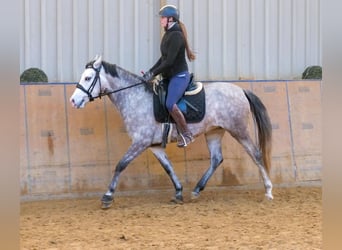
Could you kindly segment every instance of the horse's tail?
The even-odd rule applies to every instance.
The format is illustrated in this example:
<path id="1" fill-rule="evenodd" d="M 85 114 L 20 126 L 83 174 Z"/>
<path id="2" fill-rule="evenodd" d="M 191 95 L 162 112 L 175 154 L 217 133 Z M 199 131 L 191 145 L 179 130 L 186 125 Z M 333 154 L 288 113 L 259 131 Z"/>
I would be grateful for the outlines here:
<path id="1" fill-rule="evenodd" d="M 258 141 L 259 147 L 262 153 L 263 162 L 267 172 L 269 172 L 271 165 L 271 160 L 272 138 L 272 128 L 269 116 L 266 108 L 259 98 L 255 94 L 247 90 L 243 90 L 249 102 L 252 114 L 257 125 L 258 133 Z"/>

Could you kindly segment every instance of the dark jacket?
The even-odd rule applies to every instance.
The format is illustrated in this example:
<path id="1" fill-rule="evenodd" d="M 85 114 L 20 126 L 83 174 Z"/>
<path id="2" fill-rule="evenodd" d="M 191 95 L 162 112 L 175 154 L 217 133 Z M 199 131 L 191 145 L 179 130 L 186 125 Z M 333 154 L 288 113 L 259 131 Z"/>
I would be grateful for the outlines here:
<path id="1" fill-rule="evenodd" d="M 181 72 L 188 70 L 188 66 L 186 61 L 185 52 L 185 43 L 184 36 L 182 32 L 178 23 L 177 22 L 174 26 L 166 31 L 162 39 L 160 47 L 161 52 L 161 56 L 154 66 L 149 70 L 153 72 L 154 77 L 155 76 L 161 73 L 163 77 L 169 79 L 175 75 Z"/>

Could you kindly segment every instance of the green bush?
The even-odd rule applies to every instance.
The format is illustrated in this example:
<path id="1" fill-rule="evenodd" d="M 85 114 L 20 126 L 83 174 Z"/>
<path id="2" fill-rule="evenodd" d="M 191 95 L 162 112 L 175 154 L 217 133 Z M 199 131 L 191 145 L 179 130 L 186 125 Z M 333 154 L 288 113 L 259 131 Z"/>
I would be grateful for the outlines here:
<path id="1" fill-rule="evenodd" d="M 322 67 L 320 66 L 310 66 L 306 68 L 302 75 L 302 79 L 322 79 Z"/>
<path id="2" fill-rule="evenodd" d="M 20 82 L 48 82 L 48 78 L 46 74 L 41 69 L 37 68 L 29 68 L 22 73 L 20 77 Z"/>

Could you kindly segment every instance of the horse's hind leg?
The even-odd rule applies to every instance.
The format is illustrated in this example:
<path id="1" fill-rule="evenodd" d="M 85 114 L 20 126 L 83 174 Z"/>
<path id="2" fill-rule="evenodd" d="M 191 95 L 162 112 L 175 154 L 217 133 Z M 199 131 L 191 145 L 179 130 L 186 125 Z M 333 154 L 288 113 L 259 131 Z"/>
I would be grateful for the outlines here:
<path id="1" fill-rule="evenodd" d="M 178 178 L 175 173 L 171 163 L 168 158 L 166 154 L 164 149 L 160 147 L 151 147 L 150 149 L 158 160 L 170 178 L 174 186 L 175 190 L 175 197 L 173 197 L 171 201 L 181 204 L 183 203 L 183 197 L 182 192 L 183 188 Z"/>
<path id="2" fill-rule="evenodd" d="M 258 148 L 255 145 L 250 137 L 247 133 L 243 136 L 238 136 L 240 137 L 234 136 L 234 137 L 244 148 L 249 155 L 258 167 L 264 183 L 265 191 L 265 195 L 267 199 L 271 200 L 273 199 L 272 190 L 272 183 L 268 175 L 263 162 L 262 154 Z"/>
<path id="3" fill-rule="evenodd" d="M 210 154 L 210 165 L 209 167 L 197 184 L 193 190 L 191 196 L 192 200 L 198 198 L 200 193 L 205 187 L 207 183 L 217 168 L 222 162 L 223 160 L 221 142 L 225 131 L 222 129 L 216 129 L 216 130 L 206 133 L 205 136 L 207 144 Z"/>

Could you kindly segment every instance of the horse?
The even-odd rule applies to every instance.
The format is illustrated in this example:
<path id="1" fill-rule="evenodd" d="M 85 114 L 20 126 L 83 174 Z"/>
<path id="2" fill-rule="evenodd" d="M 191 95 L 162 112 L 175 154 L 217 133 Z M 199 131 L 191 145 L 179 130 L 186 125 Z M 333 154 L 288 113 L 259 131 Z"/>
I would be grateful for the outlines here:
<path id="1" fill-rule="evenodd" d="M 183 188 L 165 151 L 165 147 L 161 146 L 162 140 L 162 124 L 156 121 L 153 113 L 152 92 L 145 88 L 147 84 L 142 77 L 128 71 L 117 65 L 102 60 L 102 56 L 96 56 L 94 60 L 88 62 L 74 91 L 70 98 L 71 105 L 76 109 L 84 108 L 87 103 L 106 95 L 119 111 L 127 132 L 132 141 L 131 145 L 117 164 L 111 181 L 106 192 L 101 199 L 103 210 L 111 207 L 114 200 L 114 194 L 116 190 L 120 175 L 130 162 L 146 150 L 150 149 L 168 175 L 175 189 L 175 193 L 171 200 L 176 203 L 183 203 Z M 205 103 L 207 111 L 200 122 L 188 124 L 195 138 L 204 133 L 210 156 L 210 165 L 191 192 L 191 199 L 197 199 L 205 187 L 208 181 L 223 160 L 221 145 L 223 136 L 226 131 L 238 141 L 257 166 L 261 175 L 265 190 L 265 197 L 269 200 L 273 200 L 272 189 L 272 183 L 269 177 L 272 143 L 272 129 L 269 115 L 266 108 L 260 99 L 250 91 L 243 89 L 236 85 L 223 82 L 211 82 L 203 85 L 205 92 Z M 255 144 L 248 133 L 248 119 L 251 114 L 257 127 L 257 136 Z M 171 138 L 171 143 L 177 141 L 177 131 L 172 129 Z"/>

